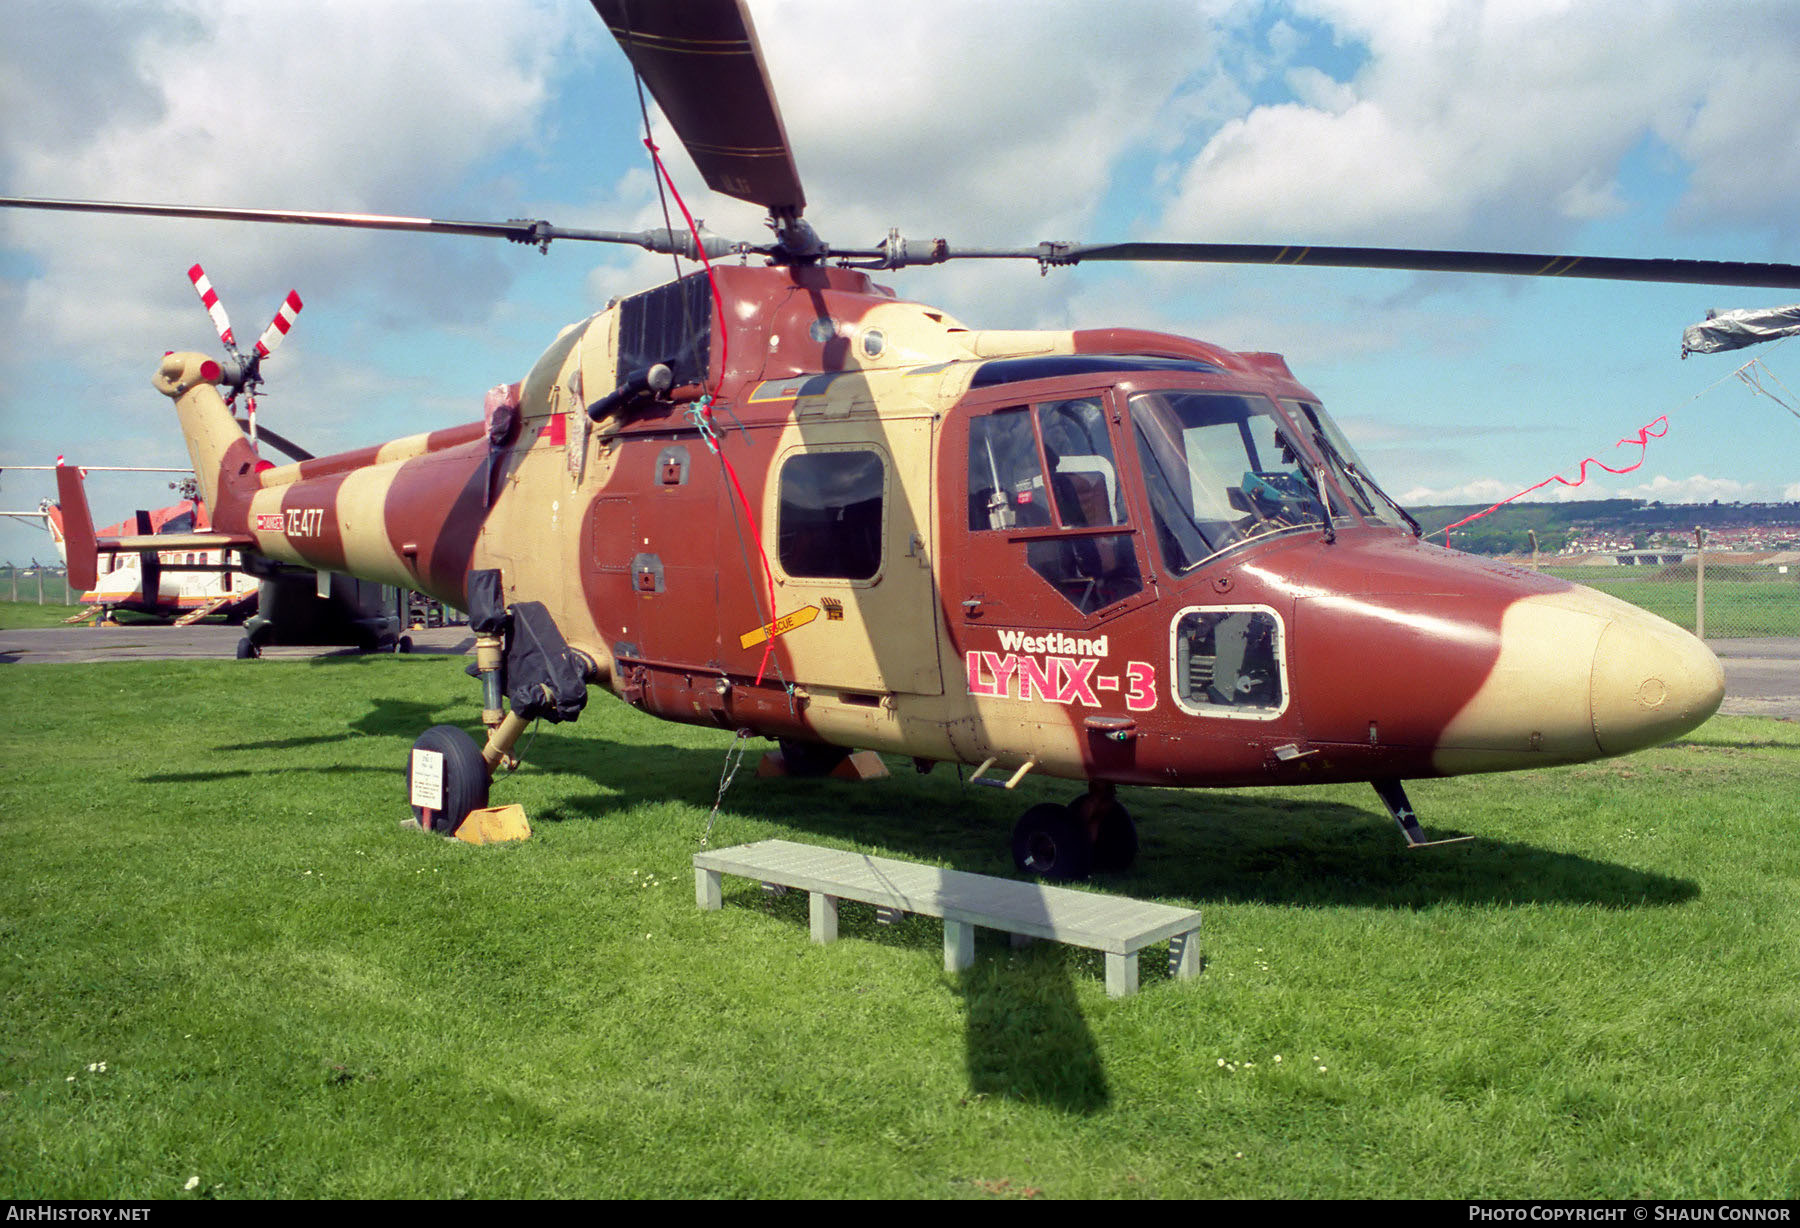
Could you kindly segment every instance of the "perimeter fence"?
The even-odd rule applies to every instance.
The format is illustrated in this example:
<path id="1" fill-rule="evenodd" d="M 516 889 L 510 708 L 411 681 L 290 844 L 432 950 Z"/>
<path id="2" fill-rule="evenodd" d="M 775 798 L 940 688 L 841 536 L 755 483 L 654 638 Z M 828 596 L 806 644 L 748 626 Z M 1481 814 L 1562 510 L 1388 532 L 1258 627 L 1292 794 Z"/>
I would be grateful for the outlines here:
<path id="1" fill-rule="evenodd" d="M 1707 640 L 1759 637 L 1800 637 L 1800 560 L 1748 562 L 1727 552 L 1708 551 L 1676 563 L 1597 566 L 1561 566 L 1546 562 L 1540 570 L 1606 593 L 1656 614 Z"/>
<path id="2" fill-rule="evenodd" d="M 66 572 L 57 569 L 38 567 L 23 568 L 0 563 L 0 600 L 41 604 L 64 605 L 77 605 L 79 595 L 66 584 Z"/>

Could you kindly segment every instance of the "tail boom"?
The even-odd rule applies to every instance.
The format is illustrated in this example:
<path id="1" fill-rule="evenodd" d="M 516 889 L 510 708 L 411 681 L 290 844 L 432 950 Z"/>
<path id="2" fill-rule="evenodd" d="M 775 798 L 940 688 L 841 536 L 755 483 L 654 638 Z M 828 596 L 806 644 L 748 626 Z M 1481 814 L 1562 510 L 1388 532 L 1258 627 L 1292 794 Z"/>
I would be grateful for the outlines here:
<path id="1" fill-rule="evenodd" d="M 490 455 L 483 424 L 477 423 L 278 467 L 260 459 L 213 384 L 221 374 L 218 364 L 200 354 L 170 354 L 152 379 L 157 389 L 173 399 L 205 499 L 213 509 L 214 529 L 253 541 L 256 552 L 275 560 L 413 589 L 461 606 L 466 599 L 466 578 L 475 539 L 486 516 Z"/>

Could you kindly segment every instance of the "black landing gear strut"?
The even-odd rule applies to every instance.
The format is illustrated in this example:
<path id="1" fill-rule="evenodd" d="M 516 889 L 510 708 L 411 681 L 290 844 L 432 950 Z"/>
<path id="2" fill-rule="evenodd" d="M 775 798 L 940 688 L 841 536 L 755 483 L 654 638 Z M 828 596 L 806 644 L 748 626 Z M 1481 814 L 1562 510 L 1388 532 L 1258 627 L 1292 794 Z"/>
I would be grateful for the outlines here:
<path id="1" fill-rule="evenodd" d="M 467 671 L 483 682 L 483 722 L 489 734 L 482 748 L 462 728 L 452 725 L 433 726 L 416 740 L 406 773 L 414 814 L 421 826 L 446 834 L 453 834 L 470 812 L 488 806 L 490 782 L 499 767 L 517 768 L 513 747 L 534 720 L 541 718 L 554 723 L 576 720 L 587 699 L 587 680 L 595 666 L 587 655 L 568 646 L 542 602 L 523 602 L 504 606 L 499 571 L 473 572 L 469 589 L 471 625 L 477 636 L 476 662 Z"/>
<path id="2" fill-rule="evenodd" d="M 1474 836 L 1464 836 L 1438 840 L 1429 840 L 1417 819 L 1400 780 L 1390 778 L 1373 781 L 1373 786 L 1391 815 L 1400 828 L 1409 848 L 1431 847 L 1472 841 Z"/>

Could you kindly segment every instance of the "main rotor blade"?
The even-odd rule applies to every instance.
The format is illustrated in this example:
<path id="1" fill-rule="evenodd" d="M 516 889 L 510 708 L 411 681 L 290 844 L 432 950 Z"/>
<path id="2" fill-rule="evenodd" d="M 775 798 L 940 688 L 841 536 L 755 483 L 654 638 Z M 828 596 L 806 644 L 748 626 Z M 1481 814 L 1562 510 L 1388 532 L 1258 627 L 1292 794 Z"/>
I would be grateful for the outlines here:
<path id="1" fill-rule="evenodd" d="M 777 217 L 798 217 L 805 206 L 804 193 L 751 20 L 741 0 L 591 0 L 663 111 L 711 189 L 764 207 Z"/>
<path id="2" fill-rule="evenodd" d="M 545 248 L 555 239 L 636 245 L 652 252 L 673 253 L 694 259 L 692 236 L 686 231 L 653 230 L 632 232 L 573 229 L 555 226 L 544 220 L 514 219 L 502 223 L 443 220 L 389 215 L 97 201 L 0 197 L 0 206 L 53 211 L 132 215 L 385 230 L 500 238 Z M 732 242 L 702 230 L 707 255 L 714 257 L 769 251 L 769 247 Z"/>
<path id="3" fill-rule="evenodd" d="M 1647 259 L 1538 254 L 1380 248 L 1132 242 L 1089 245 L 1046 245 L 1060 249 L 1044 259 L 1053 264 L 1089 261 L 1122 261 L 1305 265 L 1334 267 L 1638 281 L 1643 282 L 1800 288 L 1800 266 L 1688 259 Z"/>

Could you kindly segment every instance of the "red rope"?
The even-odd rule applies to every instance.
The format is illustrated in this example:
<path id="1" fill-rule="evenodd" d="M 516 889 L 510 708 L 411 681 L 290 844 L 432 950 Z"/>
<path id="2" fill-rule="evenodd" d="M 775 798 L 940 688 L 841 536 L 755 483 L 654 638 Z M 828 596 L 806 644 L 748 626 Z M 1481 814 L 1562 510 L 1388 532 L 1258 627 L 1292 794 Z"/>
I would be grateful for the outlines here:
<path id="1" fill-rule="evenodd" d="M 667 186 L 686 222 L 707 277 L 719 323 L 717 334 L 720 340 L 718 378 L 701 411 L 710 431 L 713 419 L 710 401 L 718 397 L 724 381 L 728 355 L 728 332 L 722 295 L 699 233 L 698 227 L 660 157 L 660 150 L 647 135 L 643 142 L 651 154 L 658 173 Z M 736 471 L 720 445 L 714 442 L 716 432 L 709 441 L 709 446 L 720 459 L 744 513 L 763 565 L 768 589 L 768 632 L 755 683 L 760 685 L 766 673 L 775 641 L 776 597 L 772 571 L 756 517 L 749 504 Z"/>
<path id="2" fill-rule="evenodd" d="M 1447 548 L 1451 531 L 1486 516 L 1515 501 L 1554 482 L 1570 488 L 1582 485 L 1587 479 L 1587 471 L 1590 464 L 1597 465 L 1610 474 L 1621 475 L 1636 471 L 1645 461 L 1649 438 L 1662 438 L 1668 433 L 1669 425 L 1665 414 L 1640 429 L 1635 436 L 1622 439 L 1614 446 L 1621 447 L 1636 444 L 1640 449 L 1640 456 L 1637 462 L 1622 468 L 1614 468 L 1592 457 L 1582 460 L 1577 480 L 1571 481 L 1555 474 L 1481 511 L 1445 527 L 1443 531 Z"/>

